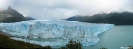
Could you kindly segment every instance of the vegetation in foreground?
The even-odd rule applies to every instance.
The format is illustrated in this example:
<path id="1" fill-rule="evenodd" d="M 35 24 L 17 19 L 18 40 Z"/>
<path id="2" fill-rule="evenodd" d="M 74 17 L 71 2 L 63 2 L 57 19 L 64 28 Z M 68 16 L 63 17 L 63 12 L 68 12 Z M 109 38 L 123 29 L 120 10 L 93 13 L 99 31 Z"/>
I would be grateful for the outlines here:
<path id="1" fill-rule="evenodd" d="M 65 47 L 61 47 L 61 49 L 83 49 L 82 46 L 82 44 L 81 43 L 77 41 L 76 43 L 76 41 L 70 40 L 68 44 L 67 43 Z"/>
<path id="2" fill-rule="evenodd" d="M 83 49 L 82 44 L 78 41 L 70 40 L 68 44 L 67 43 L 65 47 L 61 47 L 60 49 Z M 108 49 L 105 47 L 100 47 L 102 48 L 97 48 L 100 49 Z M 89 49 L 89 48 L 88 47 L 88 49 Z"/>
<path id="3" fill-rule="evenodd" d="M 0 48 L 11 48 L 22 49 L 20 48 L 25 49 L 32 49 L 36 48 L 43 49 L 51 49 L 51 47 L 49 46 L 42 47 L 42 46 L 28 43 L 21 41 L 19 41 L 11 39 L 7 36 L 3 34 L 0 34 Z"/>

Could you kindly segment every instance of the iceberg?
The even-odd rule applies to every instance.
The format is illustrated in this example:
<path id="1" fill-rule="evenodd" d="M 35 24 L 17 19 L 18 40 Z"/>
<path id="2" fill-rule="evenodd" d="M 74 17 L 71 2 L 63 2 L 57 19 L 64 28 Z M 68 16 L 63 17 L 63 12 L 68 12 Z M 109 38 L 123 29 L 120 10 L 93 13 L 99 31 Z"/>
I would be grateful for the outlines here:
<path id="1" fill-rule="evenodd" d="M 11 36 L 12 39 L 19 40 L 35 44 L 38 44 L 42 46 L 50 45 L 51 46 L 55 46 L 60 45 L 58 46 L 65 45 L 69 42 L 69 39 L 73 39 L 72 40 L 81 42 L 83 46 L 95 45 L 99 40 L 98 36 L 97 35 L 110 29 L 114 27 L 114 24 L 102 24 L 90 23 L 86 23 L 74 21 L 69 21 L 57 20 L 53 21 L 47 20 L 33 20 L 31 21 L 25 21 L 13 23 L 0 23 L 0 31 L 2 31 L 7 34 Z"/>

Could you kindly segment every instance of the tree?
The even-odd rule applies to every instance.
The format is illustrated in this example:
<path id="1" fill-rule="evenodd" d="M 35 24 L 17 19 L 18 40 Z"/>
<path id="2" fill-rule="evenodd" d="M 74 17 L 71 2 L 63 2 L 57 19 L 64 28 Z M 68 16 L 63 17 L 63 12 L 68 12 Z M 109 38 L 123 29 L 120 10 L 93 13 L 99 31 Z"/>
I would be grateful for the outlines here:
<path id="1" fill-rule="evenodd" d="M 126 48 L 130 49 L 133 49 L 133 46 L 129 46 Z"/>
<path id="2" fill-rule="evenodd" d="M 61 49 L 82 49 L 82 44 L 78 41 L 70 40 L 68 44 L 66 44 L 66 47 L 61 47 Z"/>
<path id="3" fill-rule="evenodd" d="M 105 47 L 100 47 L 102 48 L 98 48 L 101 49 L 108 49 Z"/>

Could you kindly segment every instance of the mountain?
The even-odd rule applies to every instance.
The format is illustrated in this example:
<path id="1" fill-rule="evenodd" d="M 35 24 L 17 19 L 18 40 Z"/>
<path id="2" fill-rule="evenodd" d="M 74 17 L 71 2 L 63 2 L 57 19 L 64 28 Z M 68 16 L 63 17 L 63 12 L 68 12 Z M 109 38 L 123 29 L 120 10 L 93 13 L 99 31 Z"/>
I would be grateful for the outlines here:
<path id="1" fill-rule="evenodd" d="M 31 17 L 26 16 L 26 18 L 25 16 L 26 20 L 37 20 Z"/>
<path id="2" fill-rule="evenodd" d="M 71 17 L 66 19 L 66 20 L 73 21 L 83 21 L 89 18 L 88 16 L 84 16 L 76 15 L 77 16 L 73 16 Z"/>
<path id="3" fill-rule="evenodd" d="M 123 12 L 115 12 L 107 13 L 97 14 L 90 16 L 74 16 L 66 19 L 66 20 L 71 21 L 77 21 L 84 22 L 97 23 L 106 23 L 118 25 L 133 25 L 133 13 L 132 12 L 128 12 L 127 11 Z"/>
<path id="4" fill-rule="evenodd" d="M 14 22 L 25 21 L 26 19 L 23 15 L 18 12 L 10 7 L 7 8 L 9 9 L 2 10 L 1 8 L 0 13 L 0 22 L 6 22 L 6 23 L 10 22 Z"/>

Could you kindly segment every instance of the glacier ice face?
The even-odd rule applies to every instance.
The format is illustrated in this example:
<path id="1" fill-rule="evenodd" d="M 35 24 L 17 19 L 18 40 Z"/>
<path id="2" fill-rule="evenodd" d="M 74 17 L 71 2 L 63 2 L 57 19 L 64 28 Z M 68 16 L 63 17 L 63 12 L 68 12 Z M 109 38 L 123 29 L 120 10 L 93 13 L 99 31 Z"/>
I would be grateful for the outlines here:
<path id="1" fill-rule="evenodd" d="M 99 38 L 97 36 L 98 34 L 106 31 L 114 27 L 114 25 L 112 24 L 100 24 L 92 23 L 94 24 L 90 23 L 85 23 L 73 21 L 58 21 L 60 20 L 56 21 L 42 20 L 34 20 L 30 21 L 25 21 L 13 23 L 0 23 L 0 31 L 2 31 L 11 36 L 13 36 L 12 40 L 13 39 L 17 40 L 21 40 L 23 41 L 32 43 L 37 44 L 44 46 L 49 45 L 53 46 L 60 45 L 64 45 L 68 43 L 70 38 L 71 39 L 72 39 L 76 41 L 78 40 L 79 41 L 84 45 L 82 46 L 95 45 L 99 40 Z M 35 39 L 42 39 L 40 40 L 33 40 Z"/>

